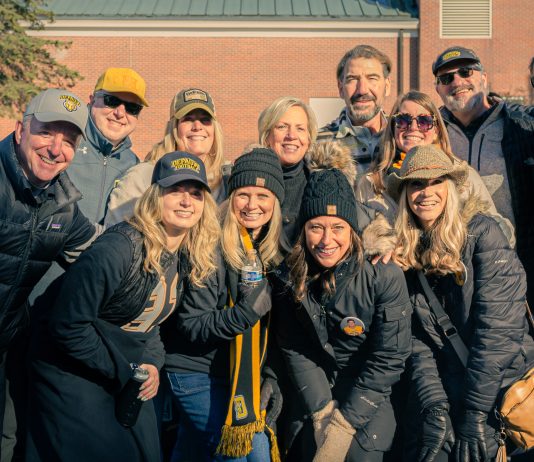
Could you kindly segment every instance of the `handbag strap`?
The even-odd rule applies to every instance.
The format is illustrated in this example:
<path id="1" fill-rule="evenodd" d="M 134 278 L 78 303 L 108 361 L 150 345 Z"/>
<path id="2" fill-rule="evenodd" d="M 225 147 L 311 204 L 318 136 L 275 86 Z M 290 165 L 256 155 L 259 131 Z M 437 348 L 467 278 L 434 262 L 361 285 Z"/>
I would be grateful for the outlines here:
<path id="1" fill-rule="evenodd" d="M 527 313 L 527 317 L 533 331 L 534 333 L 534 318 L 531 310 L 529 306 L 528 301 L 526 301 L 525 304 L 526 311 Z"/>
<path id="2" fill-rule="evenodd" d="M 426 277 L 421 270 L 417 271 L 418 278 L 424 291 L 429 303 L 431 311 L 433 312 L 442 331 L 451 344 L 459 359 L 463 366 L 466 367 L 469 353 L 467 348 L 459 335 L 457 330 L 435 295 L 428 282 Z"/>

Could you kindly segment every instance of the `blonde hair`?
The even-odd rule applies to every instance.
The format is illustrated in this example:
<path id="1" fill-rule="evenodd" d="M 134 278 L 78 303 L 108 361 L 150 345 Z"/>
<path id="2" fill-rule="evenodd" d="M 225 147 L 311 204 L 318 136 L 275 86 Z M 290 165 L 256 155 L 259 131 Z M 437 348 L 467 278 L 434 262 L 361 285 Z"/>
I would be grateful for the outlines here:
<path id="1" fill-rule="evenodd" d="M 222 167 L 224 163 L 223 146 L 223 138 L 221 125 L 217 119 L 212 118 L 214 133 L 213 144 L 204 161 L 206 168 L 207 177 L 209 185 L 212 190 L 218 187 L 222 179 Z M 179 120 L 172 116 L 167 123 L 164 134 L 163 139 L 154 145 L 150 152 L 145 156 L 145 161 L 155 163 L 164 155 L 170 152 L 180 150 L 178 146 L 178 130 Z M 171 113 L 174 106 L 174 98 L 171 104 Z"/>
<path id="2" fill-rule="evenodd" d="M 241 224 L 238 221 L 233 209 L 233 198 L 240 187 L 230 194 L 229 198 L 221 205 L 220 213 L 223 220 L 221 239 L 221 244 L 222 252 L 226 262 L 235 270 L 240 271 L 245 262 L 246 254 L 241 242 L 240 231 Z M 282 218 L 281 207 L 278 198 L 274 196 L 274 205 L 273 214 L 269 222 L 263 226 L 268 226 L 267 232 L 259 245 L 259 256 L 265 269 L 270 270 L 277 266 L 282 260 L 282 256 L 279 247 L 279 243 L 282 226 Z"/>
<path id="3" fill-rule="evenodd" d="M 298 98 L 286 96 L 277 99 L 261 112 L 258 121 L 259 143 L 265 147 L 269 147 L 267 140 L 272 130 L 275 125 L 291 107 L 301 107 L 307 115 L 308 123 L 307 127 L 310 144 L 316 141 L 318 128 L 316 118 L 314 112 L 308 105 Z"/>
<path id="4" fill-rule="evenodd" d="M 306 294 L 307 290 L 307 283 L 312 282 L 320 278 L 323 290 L 330 295 L 334 294 L 336 289 L 334 273 L 332 268 L 324 269 L 309 278 L 309 262 L 313 262 L 313 257 L 306 246 L 305 228 L 304 226 L 296 243 L 286 259 L 287 264 L 290 271 L 290 278 L 293 283 L 294 301 L 301 302 Z M 360 237 L 351 226 L 351 242 L 348 250 L 346 254 L 335 266 L 339 265 L 343 261 L 355 255 L 359 265 L 363 260 L 363 249 Z"/>
<path id="5" fill-rule="evenodd" d="M 421 243 L 423 232 L 415 216 L 409 206 L 407 195 L 407 187 L 408 181 L 404 182 L 400 195 L 398 215 L 395 224 L 398 242 L 395 254 L 395 260 L 404 270 L 411 269 L 423 269 L 427 272 L 442 275 L 462 271 L 461 254 L 467 239 L 467 227 L 463 220 L 459 218 L 460 214 L 460 197 L 454 182 L 447 177 L 448 192 L 446 203 L 443 211 L 430 230 L 426 231 L 425 242 Z"/>
<path id="6" fill-rule="evenodd" d="M 194 285 L 202 287 L 205 280 L 216 268 L 215 254 L 220 234 L 220 227 L 217 217 L 217 206 L 210 193 L 204 191 L 204 208 L 200 219 L 187 233 L 179 247 L 186 247 L 191 268 L 189 276 Z M 146 272 L 155 272 L 161 277 L 162 269 L 160 265 L 161 256 L 166 247 L 166 234 L 162 222 L 162 214 L 164 189 L 156 183 L 150 186 L 136 203 L 133 217 L 128 222 L 143 235 L 144 244 L 146 255 L 143 265 Z"/>
<path id="7" fill-rule="evenodd" d="M 412 90 L 399 97 L 393 107 L 388 118 L 387 125 L 383 133 L 379 144 L 381 148 L 376 159 L 372 164 L 370 168 L 374 190 L 376 194 L 382 194 L 385 190 L 384 178 L 387 171 L 393 163 L 396 155 L 395 126 L 393 116 L 398 113 L 402 104 L 406 101 L 411 101 L 425 108 L 434 118 L 437 137 L 435 143 L 455 162 L 460 160 L 453 154 L 447 130 L 440 112 L 430 97 L 426 94 L 418 91 Z"/>

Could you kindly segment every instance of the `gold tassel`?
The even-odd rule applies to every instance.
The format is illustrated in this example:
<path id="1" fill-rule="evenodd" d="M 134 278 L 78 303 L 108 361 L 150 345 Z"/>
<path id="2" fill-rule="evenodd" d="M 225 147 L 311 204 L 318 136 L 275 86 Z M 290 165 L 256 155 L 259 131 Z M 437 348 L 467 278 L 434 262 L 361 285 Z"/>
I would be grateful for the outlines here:
<path id="1" fill-rule="evenodd" d="M 271 428 L 266 425 L 265 426 L 265 427 L 269 435 L 270 443 L 271 449 L 270 447 L 271 462 L 281 462 L 281 458 L 278 446 L 277 439 L 277 438 L 274 432 Z"/>
<path id="2" fill-rule="evenodd" d="M 507 456 L 506 445 L 504 444 L 500 444 L 498 449 L 496 457 L 495 462 L 507 462 Z"/>
<path id="3" fill-rule="evenodd" d="M 244 457 L 252 451 L 252 441 L 255 433 L 263 432 L 265 427 L 265 423 L 262 419 L 239 426 L 223 425 L 221 439 L 216 451 L 217 454 L 229 457 Z"/>

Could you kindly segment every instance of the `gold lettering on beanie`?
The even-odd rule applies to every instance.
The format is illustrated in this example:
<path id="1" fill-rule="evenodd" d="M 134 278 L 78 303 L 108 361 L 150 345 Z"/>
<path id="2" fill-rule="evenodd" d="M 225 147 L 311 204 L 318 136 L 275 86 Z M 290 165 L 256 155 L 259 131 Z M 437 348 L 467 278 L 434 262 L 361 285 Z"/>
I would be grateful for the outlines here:
<path id="1" fill-rule="evenodd" d="M 326 211 L 327 215 L 337 215 L 337 206 L 335 205 L 327 205 L 327 209 Z"/>
<path id="2" fill-rule="evenodd" d="M 170 165 L 176 170 L 183 169 L 187 169 L 192 170 L 199 174 L 200 170 L 200 165 L 195 161 L 191 159 L 185 158 L 181 158 L 179 159 L 173 160 Z"/>

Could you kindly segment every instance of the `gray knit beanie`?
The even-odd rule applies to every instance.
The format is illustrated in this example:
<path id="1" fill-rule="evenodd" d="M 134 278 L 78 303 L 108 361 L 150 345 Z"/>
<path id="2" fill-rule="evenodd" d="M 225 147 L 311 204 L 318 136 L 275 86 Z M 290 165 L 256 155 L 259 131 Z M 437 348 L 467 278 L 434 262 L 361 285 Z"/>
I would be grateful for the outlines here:
<path id="1" fill-rule="evenodd" d="M 355 231 L 357 228 L 357 216 L 354 192 L 345 175 L 339 169 L 327 169 L 313 172 L 310 176 L 303 195 L 299 217 L 301 226 L 311 219 L 318 216 L 336 216 L 343 219 L 349 223 Z"/>
<path id="2" fill-rule="evenodd" d="M 281 204 L 284 199 L 284 190 L 283 171 L 278 156 L 271 150 L 267 148 L 255 148 L 248 152 L 237 158 L 234 164 L 229 181 L 229 194 L 239 188 L 249 186 L 256 186 L 263 187 L 271 191 L 278 199 Z"/>

